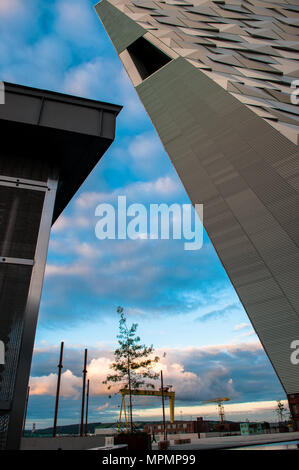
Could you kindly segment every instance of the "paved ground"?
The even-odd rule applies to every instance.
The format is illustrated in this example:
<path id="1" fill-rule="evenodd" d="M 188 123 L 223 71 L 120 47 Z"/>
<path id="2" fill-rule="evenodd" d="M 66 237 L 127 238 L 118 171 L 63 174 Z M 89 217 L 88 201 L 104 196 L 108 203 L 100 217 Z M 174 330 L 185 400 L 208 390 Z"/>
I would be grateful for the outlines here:
<path id="1" fill-rule="evenodd" d="M 239 447 L 248 446 L 254 444 L 261 444 L 286 441 L 299 440 L 299 432 L 292 432 L 288 433 L 266 434 L 259 435 L 241 436 L 214 437 L 192 440 L 191 444 L 177 445 L 171 445 L 169 450 L 199 450 L 226 449 L 241 446 Z M 153 451 L 159 447 L 157 445 L 153 445 Z"/>

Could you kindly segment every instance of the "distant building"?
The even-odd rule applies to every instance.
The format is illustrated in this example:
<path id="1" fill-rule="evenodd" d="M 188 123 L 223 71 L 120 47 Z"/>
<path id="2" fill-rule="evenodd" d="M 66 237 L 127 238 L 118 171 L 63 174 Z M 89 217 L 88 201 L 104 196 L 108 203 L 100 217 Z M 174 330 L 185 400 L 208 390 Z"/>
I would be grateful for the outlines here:
<path id="1" fill-rule="evenodd" d="M 247 422 L 245 423 L 240 423 L 240 429 L 241 435 L 262 434 L 263 432 L 262 423 L 251 423 Z"/>
<path id="2" fill-rule="evenodd" d="M 197 432 L 196 429 L 196 422 L 194 421 L 176 421 L 178 422 L 170 423 L 166 423 L 167 430 L 167 434 L 174 434 L 193 433 Z M 146 432 L 152 434 L 159 434 L 163 433 L 163 423 L 153 423 L 149 424 L 146 424 L 143 429 Z"/>
<path id="3" fill-rule="evenodd" d="M 288 397 L 290 411 L 292 418 L 295 423 L 299 423 L 299 394 L 290 394 Z"/>
<path id="4" fill-rule="evenodd" d="M 203 417 L 199 417 L 195 420 L 185 421 L 183 420 L 172 423 L 166 423 L 167 433 L 168 435 L 175 434 L 204 433 L 216 431 L 227 431 L 225 432 L 240 431 L 239 423 L 233 422 L 227 422 L 222 425 L 216 421 L 207 421 L 202 418 Z M 146 424 L 143 429 L 146 432 L 152 434 L 159 434 L 163 433 L 163 423 L 159 422 L 155 423 Z M 222 427 L 220 430 L 220 425 Z"/>

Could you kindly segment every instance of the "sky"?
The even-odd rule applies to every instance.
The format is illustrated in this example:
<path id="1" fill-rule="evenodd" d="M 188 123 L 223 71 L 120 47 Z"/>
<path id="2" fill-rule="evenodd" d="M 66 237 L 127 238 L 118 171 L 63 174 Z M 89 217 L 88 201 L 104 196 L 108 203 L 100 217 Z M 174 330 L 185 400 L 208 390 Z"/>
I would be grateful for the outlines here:
<path id="1" fill-rule="evenodd" d="M 227 396 L 231 400 L 225 407 L 227 420 L 276 420 L 275 408 L 277 400 L 285 398 L 284 392 L 206 233 L 201 250 L 185 251 L 183 240 L 99 240 L 95 235 L 97 205 L 104 202 L 116 204 L 117 196 L 126 195 L 128 203 L 168 203 L 189 204 L 189 199 L 169 159 L 94 10 L 95 0 L 0 0 L 0 80 L 36 87 L 122 105 L 123 109 L 118 117 L 115 141 L 100 161 L 53 227 L 51 236 L 30 380 L 31 389 L 26 428 L 52 426 L 60 343 L 65 342 L 64 363 L 58 425 L 79 422 L 84 348 L 88 348 L 88 376 L 91 388 L 89 422 L 115 422 L 119 413 L 120 395 L 110 394 L 102 383 L 109 371 L 117 341 L 118 327 L 117 305 L 123 306 L 130 322 L 138 322 L 138 333 L 145 344 L 153 344 L 157 354 L 162 358 L 157 371 L 163 370 L 165 383 L 172 385 L 176 393 L 176 417 L 184 420 L 200 416 L 214 420 L 217 416 L 216 404 L 204 405 L 203 401 L 219 396 Z M 136 419 L 161 420 L 161 404 L 159 399 L 144 397 L 134 399 L 134 415 Z"/>

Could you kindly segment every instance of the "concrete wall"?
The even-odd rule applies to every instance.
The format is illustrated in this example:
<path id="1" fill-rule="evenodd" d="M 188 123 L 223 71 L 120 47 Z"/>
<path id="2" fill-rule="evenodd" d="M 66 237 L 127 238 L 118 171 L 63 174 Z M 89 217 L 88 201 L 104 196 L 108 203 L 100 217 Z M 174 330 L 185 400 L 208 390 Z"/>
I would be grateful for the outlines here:
<path id="1" fill-rule="evenodd" d="M 200 433 L 200 435 L 199 435 L 201 439 L 204 438 L 222 437 L 234 435 L 239 435 L 241 434 L 240 431 L 234 431 L 230 432 L 214 432 Z"/>
<path id="2" fill-rule="evenodd" d="M 173 441 L 173 440 L 182 439 L 192 439 L 190 440 L 198 439 L 198 434 L 196 433 L 183 433 L 179 434 L 168 434 L 167 436 L 168 440 Z"/>
<path id="3" fill-rule="evenodd" d="M 21 450 L 59 450 L 57 449 L 66 450 L 83 450 L 90 449 L 96 447 L 100 447 L 105 445 L 105 436 L 101 435 L 95 436 L 89 436 L 85 437 L 73 436 L 64 436 L 53 438 L 49 437 L 41 438 L 22 438 L 21 443 Z"/>
<path id="4" fill-rule="evenodd" d="M 112 436 L 116 434 L 116 430 L 112 428 L 96 428 L 94 434 L 97 435 Z"/>
<path id="5" fill-rule="evenodd" d="M 192 439 L 190 440 L 198 439 L 198 433 L 179 433 L 175 434 L 167 434 L 167 438 L 169 441 L 173 441 L 179 439 Z M 164 438 L 163 434 L 155 434 L 155 437 L 157 441 L 164 440 Z"/>

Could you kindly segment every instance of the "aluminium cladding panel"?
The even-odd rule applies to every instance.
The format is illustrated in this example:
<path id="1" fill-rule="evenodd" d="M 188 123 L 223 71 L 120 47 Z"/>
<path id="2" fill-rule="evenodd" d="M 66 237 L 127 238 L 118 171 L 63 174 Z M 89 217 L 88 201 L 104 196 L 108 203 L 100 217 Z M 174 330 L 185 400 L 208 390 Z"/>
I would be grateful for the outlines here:
<path id="1" fill-rule="evenodd" d="M 125 50 L 125 49 L 137 39 L 145 34 L 146 30 L 136 23 L 130 18 L 112 5 L 107 0 L 103 0 L 95 6 L 96 11 L 106 30 L 118 54 Z"/>
<path id="2" fill-rule="evenodd" d="M 13 84 L 5 83 L 5 104 L 0 106 L 1 146 L 0 175 L 48 181 L 49 169 L 57 169 L 59 176 L 59 186 L 55 206 L 53 222 L 57 219 L 76 192 L 112 143 L 115 137 L 116 117 L 122 108 L 118 105 L 31 88 Z"/>
<path id="3" fill-rule="evenodd" d="M 116 111 L 115 106 L 98 102 L 95 102 L 74 97 L 72 101 L 63 95 L 46 92 L 38 89 L 33 96 L 27 88 L 22 94 L 23 87 L 12 87 L 8 83 L 5 90 L 5 104 L 0 107 L 0 119 L 13 122 L 35 125 L 97 137 L 101 137 L 113 140 L 115 135 L 115 121 Z"/>
<path id="4" fill-rule="evenodd" d="M 50 231 L 55 199 L 57 183 L 49 179 L 47 184 L 36 180 L 19 179 L 0 176 L 0 340 L 5 344 L 5 363 L 0 365 L 0 449 L 17 449 L 21 438 L 24 412 L 34 341 L 40 299 Z M 25 158 L 23 171 L 19 168 L 20 178 L 25 171 L 27 161 Z"/>
<path id="5" fill-rule="evenodd" d="M 0 450 L 5 449 L 8 430 L 10 422 L 10 413 L 14 392 L 15 383 L 24 322 L 24 313 L 26 305 L 32 270 L 32 266 L 0 263 L 0 328 L 1 340 L 5 345 L 5 364 L 0 365 Z"/>
<path id="6" fill-rule="evenodd" d="M 35 256 L 36 246 L 45 196 L 45 191 L 39 190 L 25 189 L 25 185 L 21 187 L 16 184 L 6 187 L 7 179 L 2 178 L 0 185 L 0 297 L 0 338 L 5 346 L 5 362 L 0 367 L 0 449 L 5 449 L 6 441 L 11 415 L 11 409 L 15 391 L 15 383 L 18 369 L 18 365 L 24 328 L 24 314 L 27 302 L 32 272 L 32 267 Z"/>
<path id="7" fill-rule="evenodd" d="M 290 363 L 291 341 L 299 338 L 299 308 L 298 189 L 291 184 L 292 178 L 299 173 L 299 155 L 297 147 L 182 57 L 171 62 L 138 85 L 136 89 L 193 203 L 203 203 L 205 228 L 272 363 L 281 382 L 287 393 L 299 392 L 299 378 L 298 367 Z M 291 160 L 293 169 L 285 177 L 279 169 Z"/>
<path id="8" fill-rule="evenodd" d="M 68 131 L 82 133 L 86 135 L 99 136 L 109 139 L 114 139 L 115 133 L 115 113 L 105 110 L 100 110 L 95 108 L 79 106 L 74 104 L 56 102 L 48 100 L 44 103 L 40 119 L 40 125 L 46 127 L 50 127 L 62 129 Z"/>

